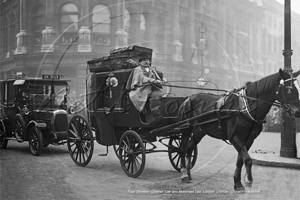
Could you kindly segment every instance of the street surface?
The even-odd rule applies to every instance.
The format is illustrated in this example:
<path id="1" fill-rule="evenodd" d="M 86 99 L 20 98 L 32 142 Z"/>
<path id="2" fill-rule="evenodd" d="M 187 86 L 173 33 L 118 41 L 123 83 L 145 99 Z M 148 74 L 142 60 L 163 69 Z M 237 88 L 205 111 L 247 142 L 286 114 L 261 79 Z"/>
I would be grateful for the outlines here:
<path id="1" fill-rule="evenodd" d="M 146 155 L 146 165 L 143 173 L 137 178 L 127 177 L 123 171 L 112 147 L 109 147 L 109 154 L 105 157 L 97 155 L 105 152 L 106 148 L 95 142 L 95 150 L 91 162 L 85 167 L 77 167 L 69 155 L 66 145 L 62 146 L 50 146 L 44 149 L 39 157 L 32 156 L 28 148 L 28 143 L 18 143 L 10 140 L 6 150 L 0 149 L 0 199 L 11 200 L 27 200 L 74 199 L 84 199 L 89 200 L 94 199 L 107 200 L 124 199 L 137 200 L 146 199 L 175 200 L 214 199 L 231 200 L 236 199 L 289 200 L 300 199 L 300 174 L 298 170 L 259 166 L 253 165 L 252 169 L 254 181 L 252 188 L 247 187 L 244 194 L 235 193 L 233 189 L 233 176 L 237 154 L 232 146 L 209 137 L 205 137 L 198 146 L 199 152 L 197 162 L 192 171 L 192 182 L 188 184 L 182 184 L 180 178 L 181 174 L 174 170 L 169 160 L 167 153 L 155 153 Z M 166 149 L 157 142 L 156 145 L 162 149 Z"/>

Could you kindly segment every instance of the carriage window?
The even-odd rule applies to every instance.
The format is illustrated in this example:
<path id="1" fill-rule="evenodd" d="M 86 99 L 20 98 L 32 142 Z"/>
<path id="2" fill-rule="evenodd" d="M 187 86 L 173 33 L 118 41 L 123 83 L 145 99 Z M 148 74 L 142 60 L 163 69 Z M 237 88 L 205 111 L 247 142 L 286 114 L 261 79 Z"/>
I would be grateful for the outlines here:
<path id="1" fill-rule="evenodd" d="M 109 91 L 107 87 L 106 86 L 106 81 L 105 77 L 97 77 L 96 82 L 96 89 L 97 87 L 96 96 L 96 108 L 106 108 L 110 107 L 110 100 Z"/>
<path id="2" fill-rule="evenodd" d="M 13 102 L 15 97 L 15 87 L 13 86 L 13 82 L 11 81 L 9 82 L 8 82 L 6 90 L 6 95 L 8 103 L 9 102 Z"/>

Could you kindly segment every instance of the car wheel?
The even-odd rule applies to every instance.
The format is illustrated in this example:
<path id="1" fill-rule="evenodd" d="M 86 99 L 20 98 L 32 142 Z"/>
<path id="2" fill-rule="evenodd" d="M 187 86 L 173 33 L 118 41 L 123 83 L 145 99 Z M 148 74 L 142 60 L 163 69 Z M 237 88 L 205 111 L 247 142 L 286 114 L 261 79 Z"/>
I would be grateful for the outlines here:
<path id="1" fill-rule="evenodd" d="M 5 132 L 1 130 L 0 131 L 0 148 L 2 149 L 6 149 L 8 141 L 9 140 L 5 139 Z"/>
<path id="2" fill-rule="evenodd" d="M 31 128 L 29 134 L 29 146 L 31 153 L 35 156 L 39 156 L 42 148 L 43 142 L 43 137 L 41 132 L 39 128 L 35 126 Z"/>
<path id="3" fill-rule="evenodd" d="M 15 118 L 15 136 L 18 142 L 22 142 L 24 139 L 25 122 L 24 118 L 19 114 L 17 114 Z"/>

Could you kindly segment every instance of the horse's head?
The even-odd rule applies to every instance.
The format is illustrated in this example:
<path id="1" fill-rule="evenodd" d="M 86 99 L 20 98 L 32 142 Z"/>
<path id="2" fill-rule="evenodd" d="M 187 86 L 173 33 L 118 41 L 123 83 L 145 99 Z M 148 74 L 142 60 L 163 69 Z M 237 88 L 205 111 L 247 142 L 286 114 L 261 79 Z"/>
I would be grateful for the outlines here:
<path id="1" fill-rule="evenodd" d="M 299 103 L 299 99 L 300 89 L 299 84 L 297 81 L 297 77 L 300 73 L 300 71 L 294 73 L 288 72 L 286 72 L 280 69 L 279 72 L 281 79 L 279 83 L 279 86 L 276 93 L 276 100 L 280 102 L 287 111 L 292 115 L 296 117 L 299 117 L 299 107 L 300 109 Z"/>

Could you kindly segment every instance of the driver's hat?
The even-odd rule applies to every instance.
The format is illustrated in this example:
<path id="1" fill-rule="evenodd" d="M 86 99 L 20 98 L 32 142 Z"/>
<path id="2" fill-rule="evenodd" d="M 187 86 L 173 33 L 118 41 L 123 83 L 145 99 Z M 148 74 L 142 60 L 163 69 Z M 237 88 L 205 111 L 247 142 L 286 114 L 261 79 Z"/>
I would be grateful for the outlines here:
<path id="1" fill-rule="evenodd" d="M 146 59 L 151 60 L 151 57 L 149 56 L 142 56 L 139 58 L 139 62 L 141 62 L 141 61 Z"/>

